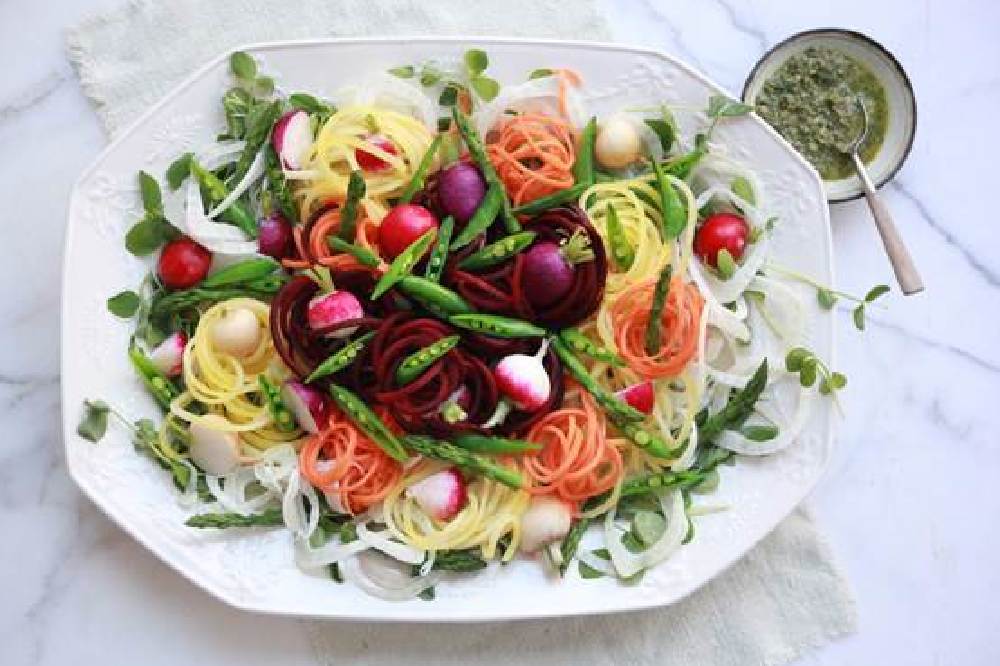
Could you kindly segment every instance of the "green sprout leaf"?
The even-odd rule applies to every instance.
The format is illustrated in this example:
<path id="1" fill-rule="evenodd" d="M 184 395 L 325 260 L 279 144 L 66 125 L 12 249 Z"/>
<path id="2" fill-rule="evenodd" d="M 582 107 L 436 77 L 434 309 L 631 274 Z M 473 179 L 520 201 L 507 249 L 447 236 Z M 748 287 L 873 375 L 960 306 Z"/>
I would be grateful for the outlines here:
<path id="1" fill-rule="evenodd" d="M 96 443 L 101 440 L 106 432 L 108 423 L 108 416 L 110 412 L 110 407 L 104 402 L 100 400 L 93 401 L 84 400 L 84 413 L 77 429 L 77 433 L 86 440 Z"/>
<path id="2" fill-rule="evenodd" d="M 855 307 L 852 313 L 854 325 L 860 331 L 865 331 L 865 307 L 863 303 Z"/>
<path id="3" fill-rule="evenodd" d="M 800 380 L 800 384 L 804 387 L 809 387 L 814 385 L 817 379 L 818 369 L 817 360 L 814 356 L 810 356 L 803 360 L 801 368 L 799 372 Z"/>
<path id="4" fill-rule="evenodd" d="M 442 72 L 432 65 L 426 65 L 421 69 L 420 81 L 421 85 L 427 87 L 435 85 L 442 80 Z"/>
<path id="5" fill-rule="evenodd" d="M 411 65 L 407 65 L 389 69 L 388 72 L 394 76 L 405 79 L 412 78 L 415 74 L 415 68 Z"/>
<path id="6" fill-rule="evenodd" d="M 871 303 L 877 299 L 890 291 L 889 285 L 881 284 L 875 286 L 869 290 L 863 299 L 867 303 Z"/>
<path id="7" fill-rule="evenodd" d="M 257 66 L 255 60 L 245 52 L 237 51 L 232 54 L 230 58 L 230 68 L 234 76 L 238 79 L 244 82 L 251 82 L 257 77 Z"/>
<path id="8" fill-rule="evenodd" d="M 289 104 L 293 107 L 311 114 L 324 115 L 330 113 L 331 109 L 330 105 L 309 94 L 303 93 L 294 93 L 289 98 Z"/>
<path id="9" fill-rule="evenodd" d="M 146 256 L 154 252 L 167 242 L 179 236 L 180 232 L 171 225 L 166 219 L 159 215 L 151 215 L 147 214 L 144 218 L 134 225 L 126 235 L 125 242 L 126 249 L 135 256 Z"/>
<path id="10" fill-rule="evenodd" d="M 133 317 L 137 311 L 141 303 L 141 298 L 134 292 L 130 290 L 126 290 L 115 295 L 107 300 L 107 308 L 111 313 L 120 318 L 127 319 Z"/>
<path id="11" fill-rule="evenodd" d="M 148 214 L 155 214 L 162 215 L 163 210 L 162 201 L 162 195 L 160 187 L 155 178 L 144 171 L 139 171 L 138 176 L 140 194 L 144 209 Z"/>
<path id="12" fill-rule="evenodd" d="M 717 253 L 716 262 L 718 273 L 723 280 L 728 280 L 735 274 L 737 267 L 735 260 L 727 249 L 723 248 Z"/>
<path id="13" fill-rule="evenodd" d="M 439 105 L 446 107 L 453 107 L 457 102 L 458 89 L 455 85 L 449 84 L 442 91 L 439 97 Z"/>
<path id="14" fill-rule="evenodd" d="M 661 119 L 644 119 L 645 124 L 656 134 L 664 153 L 668 153 L 673 145 L 676 138 L 676 132 L 674 127 L 668 121 Z"/>
<path id="15" fill-rule="evenodd" d="M 531 80 L 548 77 L 553 75 L 553 70 L 548 68 L 539 68 L 532 71 L 528 76 L 528 80 Z"/>
<path id="16" fill-rule="evenodd" d="M 742 176 L 738 176 L 732 180 L 731 187 L 731 191 L 736 195 L 751 205 L 755 205 L 756 201 L 755 194 L 752 186 L 748 179 Z"/>
<path id="17" fill-rule="evenodd" d="M 475 78 L 487 69 L 489 62 L 487 54 L 483 50 L 477 49 L 469 49 L 464 55 L 463 59 L 471 78 Z"/>
<path id="18" fill-rule="evenodd" d="M 498 82 L 491 78 L 482 75 L 478 75 L 470 81 L 473 89 L 480 98 L 488 102 L 493 100 L 499 92 L 500 87 Z"/>
<path id="19" fill-rule="evenodd" d="M 706 113 L 710 119 L 716 119 L 724 117 L 736 117 L 745 115 L 752 111 L 753 107 L 723 95 L 714 95 L 709 98 L 709 104 Z"/>
<path id="20" fill-rule="evenodd" d="M 174 191 L 179 188 L 190 174 L 190 166 L 193 155 L 190 151 L 182 155 L 171 164 L 166 171 L 166 178 L 169 188 Z"/>
<path id="21" fill-rule="evenodd" d="M 274 92 L 275 84 L 273 77 L 261 76 L 263 77 L 257 77 L 254 83 L 254 92 L 259 97 L 269 97 Z"/>
<path id="22" fill-rule="evenodd" d="M 791 373 L 799 372 L 802 369 L 805 359 L 812 357 L 812 353 L 804 348 L 798 347 L 792 349 L 787 353 L 785 361 L 786 370 Z"/>
<path id="23" fill-rule="evenodd" d="M 833 308 L 836 302 L 838 297 L 832 290 L 825 288 L 817 288 L 817 299 L 821 307 L 828 310 Z"/>
<path id="24" fill-rule="evenodd" d="M 764 442 L 774 439 L 779 433 L 779 428 L 773 425 L 749 425 L 743 427 L 741 431 L 744 437 L 755 442 Z"/>

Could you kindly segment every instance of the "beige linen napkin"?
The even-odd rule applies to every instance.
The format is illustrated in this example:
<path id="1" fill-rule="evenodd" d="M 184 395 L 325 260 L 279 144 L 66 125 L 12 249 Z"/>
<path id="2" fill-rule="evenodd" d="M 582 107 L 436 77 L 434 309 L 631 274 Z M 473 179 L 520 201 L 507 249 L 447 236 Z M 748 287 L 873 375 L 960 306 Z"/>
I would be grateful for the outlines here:
<path id="1" fill-rule="evenodd" d="M 456 665 L 571 664 L 575 666 L 661 664 L 726 666 L 787 663 L 807 650 L 853 630 L 856 622 L 852 595 L 806 509 L 798 509 L 736 565 L 685 600 L 668 608 L 599 617 L 477 625 L 464 630 L 447 625 L 418 625 L 309 622 L 309 632 L 319 663 L 332 665 L 431 664 Z M 267 0 L 133 0 L 121 8 L 87 19 L 68 33 L 69 52 L 83 86 L 111 137 L 200 65 L 228 48 L 255 41 L 335 36 L 482 34 L 609 40 L 609 28 L 593 0 L 502 0 L 503 12 L 495 0 L 301 0 L 294 2 Z"/>

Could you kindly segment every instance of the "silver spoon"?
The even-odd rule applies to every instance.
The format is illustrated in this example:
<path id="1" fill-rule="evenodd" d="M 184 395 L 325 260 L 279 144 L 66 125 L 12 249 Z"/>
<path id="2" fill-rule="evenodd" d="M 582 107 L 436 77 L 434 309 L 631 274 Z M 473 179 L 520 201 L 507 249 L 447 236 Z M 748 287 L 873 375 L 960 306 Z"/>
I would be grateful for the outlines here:
<path id="1" fill-rule="evenodd" d="M 861 110 L 863 119 L 863 129 L 858 138 L 843 151 L 850 155 L 856 171 L 861 181 L 867 202 L 875 221 L 876 226 L 902 292 L 907 296 L 923 291 L 924 287 L 922 280 L 898 231 L 888 208 L 879 194 L 859 154 L 859 149 L 867 137 L 869 129 L 869 114 L 859 95 L 855 100 Z"/>

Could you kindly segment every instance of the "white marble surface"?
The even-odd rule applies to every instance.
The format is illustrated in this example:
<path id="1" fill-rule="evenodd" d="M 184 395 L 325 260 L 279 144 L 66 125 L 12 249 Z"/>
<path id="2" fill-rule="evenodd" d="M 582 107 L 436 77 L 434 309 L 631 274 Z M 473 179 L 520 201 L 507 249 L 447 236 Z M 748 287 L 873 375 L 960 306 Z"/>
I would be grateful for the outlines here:
<path id="1" fill-rule="evenodd" d="M 618 40 L 653 46 L 683 57 L 735 92 L 765 47 L 802 28 L 837 25 L 869 32 L 896 53 L 913 78 L 919 106 L 917 140 L 908 164 L 884 193 L 926 278 L 927 292 L 916 298 L 890 297 L 862 336 L 852 329 L 844 312 L 837 365 L 850 377 L 835 464 L 810 500 L 859 597 L 860 632 L 804 658 L 804 664 L 1000 664 L 998 574 L 1000 451 L 990 423 L 1000 383 L 1000 256 L 990 242 L 996 235 L 994 155 L 1000 152 L 994 110 L 1000 102 L 1000 5 L 990 0 L 789 2 L 603 0 Z M 67 197 L 74 180 L 106 141 L 78 86 L 64 54 L 62 29 L 111 0 L 0 0 L 0 149 L 0 190 L 9 250 L 0 266 L 0 318 L 6 343 L 0 349 L 0 416 L 6 433 L 0 451 L 0 665 L 67 664 L 283 663 L 287 666 L 314 663 L 300 622 L 253 616 L 223 607 L 165 567 L 115 527 L 75 490 L 65 471 L 59 429 L 58 324 L 60 254 Z M 856 291 L 892 278 L 863 203 L 837 206 L 832 215 L 841 288 Z"/>

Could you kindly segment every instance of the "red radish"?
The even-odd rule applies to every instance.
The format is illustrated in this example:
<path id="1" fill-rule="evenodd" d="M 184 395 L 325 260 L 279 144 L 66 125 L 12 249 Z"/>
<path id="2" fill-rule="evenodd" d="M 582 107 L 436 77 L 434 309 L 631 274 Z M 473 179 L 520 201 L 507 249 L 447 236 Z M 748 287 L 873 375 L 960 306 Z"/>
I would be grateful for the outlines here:
<path id="1" fill-rule="evenodd" d="M 627 387 L 615 393 L 616 396 L 637 410 L 645 414 L 650 414 L 653 410 L 655 402 L 655 396 L 653 382 L 647 379 L 646 381 Z"/>
<path id="2" fill-rule="evenodd" d="M 154 365 L 162 372 L 169 377 L 174 377 L 181 374 L 183 361 L 183 354 L 187 342 L 187 338 L 184 332 L 175 332 L 170 335 L 154 349 L 150 352 L 149 356 Z"/>
<path id="3" fill-rule="evenodd" d="M 436 519 L 444 521 L 452 519 L 467 503 L 467 493 L 465 481 L 456 468 L 450 468 L 434 474 L 410 486 L 406 491 L 407 495 L 414 498 L 423 511 Z"/>
<path id="4" fill-rule="evenodd" d="M 551 391 L 551 381 L 542 361 L 548 347 L 548 340 L 544 340 L 536 355 L 513 354 L 505 357 L 495 366 L 493 373 L 499 390 L 519 409 L 526 411 L 536 411 L 548 401 Z"/>
<path id="5" fill-rule="evenodd" d="M 289 380 L 283 386 L 281 392 L 282 400 L 295 417 L 297 422 L 302 429 L 312 434 L 316 434 L 325 426 L 328 419 L 329 409 L 325 394 L 311 387 L 294 380 Z"/>
<path id="6" fill-rule="evenodd" d="M 465 224 L 473 215 L 485 196 L 486 187 L 485 180 L 476 166 L 468 162 L 460 161 L 448 167 L 441 172 L 438 178 L 438 191 L 441 205 L 445 212 L 454 217 L 457 223 Z"/>
<path id="7" fill-rule="evenodd" d="M 569 530 L 572 522 L 572 508 L 565 502 L 552 496 L 534 496 L 531 501 L 529 507 L 521 519 L 521 538 L 520 549 L 529 553 L 535 552 L 542 547 L 565 537 Z"/>
<path id="8" fill-rule="evenodd" d="M 372 172 L 376 172 L 383 171 L 390 168 L 390 163 L 382 159 L 382 158 L 359 147 L 355 149 L 355 158 L 360 168 L 365 171 Z M 386 138 L 379 135 L 370 135 L 365 139 L 368 144 L 391 155 L 398 155 L 398 150 L 394 144 Z"/>
<path id="9" fill-rule="evenodd" d="M 260 344 L 263 330 L 263 325 L 253 311 L 242 307 L 226 308 L 220 319 L 215 322 L 211 331 L 211 339 L 216 350 L 235 357 L 244 358 L 252 355 L 258 348 Z"/>
<path id="10" fill-rule="evenodd" d="M 208 274 L 212 259 L 211 252 L 187 236 L 169 242 L 163 247 L 158 261 L 157 272 L 164 286 L 170 289 L 184 289 L 194 286 Z"/>
<path id="11" fill-rule="evenodd" d="M 203 471 L 214 476 L 222 476 L 236 469 L 240 460 L 240 442 L 238 434 L 229 430 L 230 424 L 221 416 L 210 414 L 201 417 L 191 423 L 189 431 L 191 440 L 189 450 L 192 461 Z"/>
<path id="12" fill-rule="evenodd" d="M 579 229 L 571 238 L 559 245 L 550 241 L 539 242 L 532 246 L 525 255 L 522 282 L 527 300 L 536 308 L 546 308 L 563 299 L 568 295 L 575 278 L 575 265 L 581 263 L 594 260 L 595 256 L 589 245 L 589 237 Z"/>
<path id="13" fill-rule="evenodd" d="M 260 253 L 278 260 L 289 257 L 292 253 L 293 245 L 293 236 L 291 224 L 282 214 L 276 212 L 259 222 L 258 248 Z"/>
<path id="14" fill-rule="evenodd" d="M 272 134 L 272 145 L 280 157 L 283 165 L 286 169 L 295 170 L 302 168 L 304 161 L 313 142 L 313 134 L 309 114 L 301 110 L 293 110 L 284 114 L 275 124 Z"/>
<path id="15" fill-rule="evenodd" d="M 359 319 L 365 317 L 365 312 L 359 300 L 353 293 L 343 290 L 339 290 L 315 296 L 307 305 L 307 317 L 308 325 L 314 330 L 327 329 L 341 322 Z M 354 334 L 358 328 L 353 326 L 338 329 L 328 333 L 328 337 L 340 339 L 348 337 Z"/>
<path id="16" fill-rule="evenodd" d="M 379 228 L 379 245 L 384 256 L 390 260 L 394 259 L 410 245 L 429 230 L 438 228 L 439 223 L 436 217 L 428 210 L 421 206 L 413 204 L 404 204 L 393 208 L 383 219 Z"/>
<path id="17" fill-rule="evenodd" d="M 694 252 L 704 263 L 714 268 L 717 267 L 717 261 L 718 253 L 723 249 L 727 250 L 734 260 L 738 262 L 743 256 L 749 237 L 749 225 L 743 217 L 732 213 L 717 213 L 708 217 L 701 225 L 696 232 L 694 242 Z"/>

